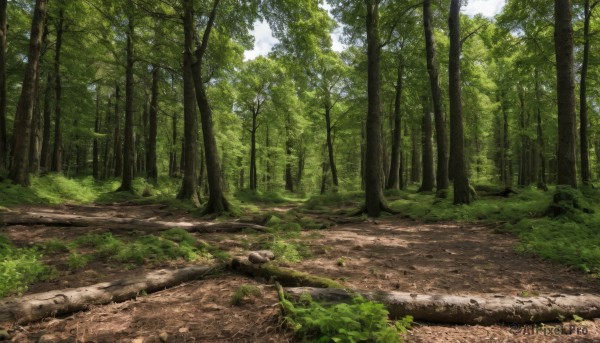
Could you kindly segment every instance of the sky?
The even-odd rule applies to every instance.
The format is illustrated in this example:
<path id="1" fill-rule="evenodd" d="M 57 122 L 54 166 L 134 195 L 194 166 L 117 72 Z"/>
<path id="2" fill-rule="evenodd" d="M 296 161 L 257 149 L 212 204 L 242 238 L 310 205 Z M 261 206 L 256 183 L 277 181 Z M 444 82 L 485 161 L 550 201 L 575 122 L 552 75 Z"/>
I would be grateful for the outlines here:
<path id="1" fill-rule="evenodd" d="M 254 28 L 252 32 L 255 39 L 254 49 L 245 51 L 244 56 L 246 60 L 250 60 L 259 56 L 263 56 L 267 55 L 278 41 L 275 37 L 273 37 L 271 29 L 266 21 L 258 21 L 254 23 Z M 501 11 L 505 4 L 506 0 L 469 0 L 467 5 L 462 8 L 462 12 L 470 16 L 481 14 L 486 17 L 493 17 Z M 339 27 L 332 33 L 333 50 L 337 51 L 341 51 L 344 49 L 344 45 L 339 41 L 343 30 Z M 331 7 L 327 4 L 323 5 L 326 10 L 330 11 Z"/>

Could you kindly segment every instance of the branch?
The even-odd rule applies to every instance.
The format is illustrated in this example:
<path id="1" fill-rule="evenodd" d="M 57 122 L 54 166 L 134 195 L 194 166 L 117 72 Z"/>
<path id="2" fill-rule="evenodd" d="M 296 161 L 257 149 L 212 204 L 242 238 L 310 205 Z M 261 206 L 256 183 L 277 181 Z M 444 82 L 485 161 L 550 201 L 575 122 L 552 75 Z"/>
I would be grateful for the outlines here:
<path id="1" fill-rule="evenodd" d="M 217 14 L 217 10 L 220 2 L 220 0 L 215 0 L 211 11 L 209 17 L 202 39 L 201 45 L 197 49 L 195 52 L 196 58 L 197 59 L 196 63 L 201 63 L 202 60 L 205 54 L 207 49 L 211 31 Z"/>
<path id="2" fill-rule="evenodd" d="M 461 47 L 469 38 L 476 34 L 483 28 L 487 27 L 489 24 L 490 23 L 486 22 L 484 23 L 471 32 L 466 36 L 462 39 L 461 39 L 460 43 Z"/>

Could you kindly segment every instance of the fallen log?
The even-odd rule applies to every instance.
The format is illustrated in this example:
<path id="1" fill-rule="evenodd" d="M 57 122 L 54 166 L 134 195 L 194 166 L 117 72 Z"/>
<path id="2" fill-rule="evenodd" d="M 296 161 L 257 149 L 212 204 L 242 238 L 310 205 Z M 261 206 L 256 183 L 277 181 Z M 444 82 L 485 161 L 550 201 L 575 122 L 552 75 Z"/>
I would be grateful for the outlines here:
<path id="1" fill-rule="evenodd" d="M 88 309 L 90 305 L 101 305 L 113 302 L 121 302 L 134 298 L 143 292 L 150 293 L 155 292 L 178 285 L 185 282 L 201 279 L 219 266 L 197 266 L 175 270 L 161 270 L 153 271 L 141 276 L 127 278 L 111 282 L 105 282 L 85 287 L 65 289 L 10 298 L 0 299 L 0 322 L 10 322 L 25 323 L 40 320 L 46 317 L 73 313 L 79 311 Z"/>
<path id="2" fill-rule="evenodd" d="M 560 321 L 575 315 L 588 319 L 600 317 L 600 296 L 588 294 L 576 295 L 568 295 L 558 294 L 530 297 L 507 296 L 501 295 L 476 295 L 470 296 L 417 294 L 402 292 L 365 292 L 355 293 L 341 289 L 300 287 L 294 288 L 285 288 L 286 295 L 296 298 L 305 293 L 310 294 L 314 299 L 329 302 L 346 302 L 354 296 L 359 294 L 368 299 L 380 302 L 386 305 L 391 318 L 399 319 L 409 314 L 416 319 L 430 322 L 477 325 L 490 325 L 500 323 L 518 324 Z"/>
<path id="3" fill-rule="evenodd" d="M 161 231 L 173 228 L 182 228 L 191 232 L 212 233 L 222 232 L 225 233 L 232 233 L 239 232 L 245 229 L 251 229 L 256 231 L 265 232 L 269 230 L 267 227 L 252 223 L 236 222 L 184 222 L 166 221 L 145 219 L 89 216 L 84 216 L 68 214 L 50 213 L 12 213 L 2 216 L 0 224 L 10 226 L 16 225 L 31 226 L 42 225 L 47 226 L 70 227 L 99 227 L 119 229 L 134 229 L 146 231 Z"/>
<path id="4" fill-rule="evenodd" d="M 316 276 L 306 273 L 294 270 L 289 268 L 279 267 L 272 263 L 258 264 L 253 264 L 245 258 L 234 257 L 228 266 L 233 271 L 254 277 L 258 277 L 271 282 L 278 282 L 282 285 L 288 287 L 304 286 L 313 287 L 336 288 L 342 288 L 343 286 L 336 281 L 323 277 Z"/>

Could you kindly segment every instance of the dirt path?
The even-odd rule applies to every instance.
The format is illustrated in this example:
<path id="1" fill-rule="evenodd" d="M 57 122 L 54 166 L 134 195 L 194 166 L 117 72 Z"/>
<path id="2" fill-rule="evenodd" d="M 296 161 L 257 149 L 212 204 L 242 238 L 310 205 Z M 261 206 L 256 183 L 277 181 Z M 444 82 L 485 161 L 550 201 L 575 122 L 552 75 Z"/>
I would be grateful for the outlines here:
<path id="1" fill-rule="evenodd" d="M 354 289 L 367 290 L 398 290 L 408 292 L 454 294 L 498 294 L 526 296 L 541 293 L 600 293 L 600 281 L 560 265 L 549 264 L 537 258 L 518 254 L 513 250 L 517 240 L 509 235 L 495 234 L 492 228 L 480 226 L 445 224 L 423 224 L 408 220 L 392 218 L 381 220 L 335 226 L 324 230 L 307 231 L 295 242 L 305 245 L 313 255 L 300 263 L 289 265 L 296 269 L 335 279 Z M 14 342 L 37 342 L 42 335 L 56 335 L 54 342 L 75 342 L 73 337 L 86 342 L 159 342 L 166 332 L 169 342 L 199 341 L 204 342 L 287 342 L 290 335 L 279 330 L 277 300 L 268 286 L 264 286 L 263 296 L 254 303 L 236 307 L 230 304 L 231 294 L 243 284 L 257 284 L 251 279 L 228 275 L 189 284 L 124 303 L 102 306 L 64 319 L 53 319 L 23 327 Z M 587 321 L 573 324 L 572 335 L 566 330 L 551 334 L 538 328 L 502 326 L 483 327 L 418 324 L 405 338 L 410 342 L 592 342 L 600 340 L 600 322 Z M 11 210 L 27 212 L 47 212 L 93 216 L 108 216 L 143 219 L 156 218 L 178 221 L 193 220 L 188 214 L 168 210 L 160 206 L 115 206 L 20 207 Z M 32 285 L 31 292 L 80 286 L 105 281 L 155 268 L 181 267 L 190 263 L 175 261 L 125 271 L 108 263 L 94 262 L 84 270 L 65 274 L 58 280 Z M 76 228 L 72 227 L 12 226 L 0 228 L 0 232 L 8 235 L 15 243 L 24 245 L 55 238 L 67 241 L 86 233 L 107 232 L 101 227 Z M 234 254 L 243 253 L 248 247 L 259 246 L 261 235 L 212 233 L 195 235 L 202 240 L 229 250 Z M 60 267 L 64 261 L 48 261 Z"/>

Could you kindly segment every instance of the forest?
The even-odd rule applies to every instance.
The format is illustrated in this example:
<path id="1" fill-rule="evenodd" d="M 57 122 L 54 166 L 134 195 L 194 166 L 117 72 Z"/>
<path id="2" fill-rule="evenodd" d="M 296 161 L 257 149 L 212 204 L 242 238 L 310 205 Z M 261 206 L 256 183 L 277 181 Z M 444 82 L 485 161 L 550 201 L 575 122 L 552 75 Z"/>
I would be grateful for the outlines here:
<path id="1" fill-rule="evenodd" d="M 66 342 L 368 342 L 589 341 L 600 341 L 600 89 L 600 0 L 81 0 L 0 0 L 0 341 L 53 343 Z M 260 43 L 258 27 L 269 27 L 271 47 L 249 55 Z M 496 6 L 489 16 L 466 9 Z"/>

